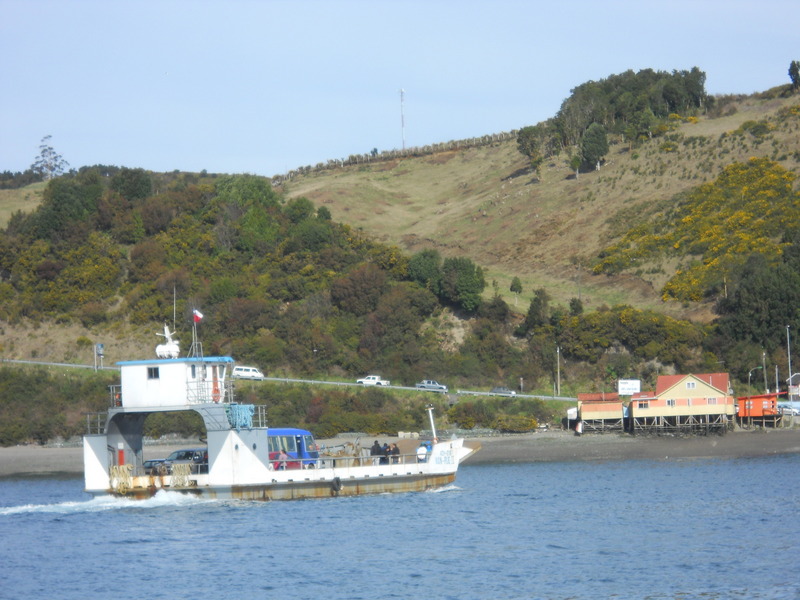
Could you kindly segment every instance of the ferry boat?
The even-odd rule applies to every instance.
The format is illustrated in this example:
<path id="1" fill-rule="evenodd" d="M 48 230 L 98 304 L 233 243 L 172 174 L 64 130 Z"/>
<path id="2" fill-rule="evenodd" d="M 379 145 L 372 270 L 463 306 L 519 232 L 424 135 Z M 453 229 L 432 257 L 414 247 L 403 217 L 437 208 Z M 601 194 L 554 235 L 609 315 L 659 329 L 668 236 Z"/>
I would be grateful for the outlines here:
<path id="1" fill-rule="evenodd" d="M 157 347 L 157 358 L 119 362 L 121 384 L 110 386 L 109 410 L 87 417 L 88 432 L 83 439 L 85 490 L 92 495 L 114 495 L 135 498 L 149 498 L 163 489 L 217 499 L 281 500 L 396 492 L 421 491 L 444 486 L 454 481 L 459 464 L 480 448 L 478 444 L 465 444 L 464 438 L 437 441 L 431 407 L 429 413 L 434 439 L 428 452 L 420 458 L 416 451 L 382 461 L 352 444 L 321 451 L 310 431 L 267 427 L 266 406 L 239 403 L 235 401 L 233 380 L 230 375 L 235 361 L 229 356 L 203 356 L 200 344 L 194 343 L 188 357 L 179 358 L 178 343 L 165 325 L 166 343 Z M 152 413 L 194 411 L 202 417 L 206 431 L 207 455 L 201 465 L 181 464 L 146 468 L 143 453 L 143 430 L 146 417 Z"/>

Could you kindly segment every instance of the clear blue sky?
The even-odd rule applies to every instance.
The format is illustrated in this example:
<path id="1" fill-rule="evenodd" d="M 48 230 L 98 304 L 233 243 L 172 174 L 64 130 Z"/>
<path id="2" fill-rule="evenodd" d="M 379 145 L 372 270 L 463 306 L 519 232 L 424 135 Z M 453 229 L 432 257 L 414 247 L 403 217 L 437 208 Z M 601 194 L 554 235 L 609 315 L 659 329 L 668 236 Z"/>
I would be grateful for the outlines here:
<path id="1" fill-rule="evenodd" d="M 0 171 L 23 171 L 35 161 L 42 137 L 52 135 L 50 144 L 74 168 L 98 163 L 168 172 L 174 170 L 275 175 L 296 167 L 366 152 L 401 148 L 404 136 L 407 147 L 508 131 L 553 117 L 574 86 L 631 69 L 682 70 L 696 66 L 707 73 L 707 91 L 713 94 L 757 92 L 788 82 L 789 62 L 800 59 L 800 4 L 795 0 L 546 0 L 419 0 L 318 0 L 256 1 L 0 0 Z M 405 126 L 401 128 L 401 87 Z"/>

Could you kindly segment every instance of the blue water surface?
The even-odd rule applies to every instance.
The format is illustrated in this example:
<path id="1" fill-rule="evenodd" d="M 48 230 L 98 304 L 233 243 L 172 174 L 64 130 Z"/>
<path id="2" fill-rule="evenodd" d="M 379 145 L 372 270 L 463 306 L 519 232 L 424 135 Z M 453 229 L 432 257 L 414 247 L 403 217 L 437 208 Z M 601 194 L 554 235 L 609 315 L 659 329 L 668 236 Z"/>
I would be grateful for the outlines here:
<path id="1" fill-rule="evenodd" d="M 591 463 L 546 463 L 462 466 L 455 484 L 434 492 L 268 503 L 205 500 L 164 492 L 150 500 L 92 499 L 83 492 L 83 479 L 1 479 L 0 488 L 0 599 L 55 598 L 70 600 L 93 598 L 175 598 L 412 599 L 575 599 L 592 598 L 693 599 L 797 599 L 800 595 L 797 555 L 800 550 L 800 454 L 763 458 L 672 462 L 634 461 Z"/>

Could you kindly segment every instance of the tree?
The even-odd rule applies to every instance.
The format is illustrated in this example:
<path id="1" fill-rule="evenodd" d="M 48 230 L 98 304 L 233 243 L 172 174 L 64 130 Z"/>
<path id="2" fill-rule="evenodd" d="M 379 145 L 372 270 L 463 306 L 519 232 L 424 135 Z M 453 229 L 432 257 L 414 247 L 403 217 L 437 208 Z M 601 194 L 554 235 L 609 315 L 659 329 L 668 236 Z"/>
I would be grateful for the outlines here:
<path id="1" fill-rule="evenodd" d="M 510 291 L 515 294 L 515 306 L 518 300 L 518 296 L 522 291 L 522 285 L 519 277 L 515 276 L 512 280 L 510 287 Z"/>
<path id="2" fill-rule="evenodd" d="M 444 299 L 463 308 L 468 311 L 474 311 L 479 307 L 481 300 L 481 294 L 485 287 L 485 281 L 482 269 L 474 264 L 470 259 L 461 257 L 445 259 L 442 269 L 442 295 Z"/>
<path id="3" fill-rule="evenodd" d="M 581 156 L 584 165 L 593 167 L 598 171 L 600 167 L 600 161 L 608 152 L 608 143 L 605 128 L 598 123 L 592 123 L 584 134 L 581 143 Z"/>
<path id="4" fill-rule="evenodd" d="M 750 342 L 772 351 L 780 344 L 781 338 L 779 332 L 783 332 L 786 325 L 791 325 L 794 330 L 798 324 L 798 316 L 796 307 L 800 304 L 800 276 L 792 267 L 782 264 L 773 265 L 761 254 L 752 254 L 747 260 L 743 268 L 738 282 L 728 298 L 723 298 L 718 304 L 717 311 L 720 315 L 717 324 L 719 334 L 728 340 Z"/>
<path id="5" fill-rule="evenodd" d="M 545 159 L 543 152 L 543 148 L 546 143 L 548 133 L 547 133 L 542 125 L 524 127 L 518 131 L 517 138 L 518 150 L 530 159 L 530 164 L 538 178 L 540 175 L 540 168 Z"/>
<path id="6" fill-rule="evenodd" d="M 42 138 L 40 146 L 40 153 L 36 160 L 31 167 L 34 172 L 41 175 L 45 180 L 49 180 L 57 176 L 62 174 L 69 165 L 69 163 L 49 145 L 49 141 L 52 136 L 48 135 Z"/>
<path id="7" fill-rule="evenodd" d="M 140 200 L 147 198 L 151 195 L 153 190 L 151 177 L 145 170 L 140 168 L 134 169 L 123 168 L 111 178 L 110 188 L 118 193 L 124 198 L 129 201 Z"/>
<path id="8" fill-rule="evenodd" d="M 536 329 L 543 326 L 547 323 L 549 311 L 549 295 L 542 287 L 534 292 L 534 296 L 531 300 L 529 308 L 524 321 L 517 329 L 516 335 L 520 336 L 524 336 Z"/>
<path id="9" fill-rule="evenodd" d="M 426 249 L 416 254 L 409 260 L 408 267 L 408 274 L 410 279 L 438 296 L 441 292 L 442 275 L 441 268 L 441 258 L 439 253 L 434 249 Z"/>
<path id="10" fill-rule="evenodd" d="M 582 301 L 578 298 L 572 297 L 569 302 L 569 312 L 570 316 L 578 316 L 583 314 L 583 305 Z"/>
<path id="11" fill-rule="evenodd" d="M 569 161 L 569 165 L 571 169 L 575 171 L 575 178 L 578 179 L 579 175 L 580 165 L 581 167 L 582 160 L 581 156 L 575 154 L 570 157 Z"/>
<path id="12" fill-rule="evenodd" d="M 788 71 L 791 82 L 791 87 L 792 91 L 797 91 L 800 87 L 800 62 L 795 60 L 790 63 L 789 71 Z"/>

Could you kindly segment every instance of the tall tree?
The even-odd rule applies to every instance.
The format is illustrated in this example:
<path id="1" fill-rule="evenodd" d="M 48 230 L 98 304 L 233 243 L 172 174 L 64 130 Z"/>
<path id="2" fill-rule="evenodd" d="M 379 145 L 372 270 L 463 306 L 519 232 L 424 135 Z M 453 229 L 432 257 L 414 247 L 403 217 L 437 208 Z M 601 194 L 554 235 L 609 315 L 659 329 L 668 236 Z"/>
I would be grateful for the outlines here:
<path id="1" fill-rule="evenodd" d="M 792 91 L 797 91 L 800 87 L 800 64 L 797 60 L 793 60 L 790 64 L 789 71 L 788 71 L 791 82 L 791 87 Z"/>
<path id="2" fill-rule="evenodd" d="M 34 172 L 41 175 L 45 180 L 49 180 L 63 173 L 69 164 L 65 159 L 50 146 L 49 142 L 52 136 L 47 134 L 41 141 L 40 148 L 40 153 L 36 160 L 31 167 Z"/>

